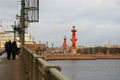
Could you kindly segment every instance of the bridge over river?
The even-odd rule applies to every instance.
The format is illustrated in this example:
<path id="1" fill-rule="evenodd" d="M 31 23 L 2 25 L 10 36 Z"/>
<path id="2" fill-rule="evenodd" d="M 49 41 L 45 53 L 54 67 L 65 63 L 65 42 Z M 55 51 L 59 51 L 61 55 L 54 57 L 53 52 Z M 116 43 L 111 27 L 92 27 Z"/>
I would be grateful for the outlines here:
<path id="1" fill-rule="evenodd" d="M 44 57 L 36 55 L 35 53 L 31 51 L 26 47 L 24 45 L 23 54 L 19 55 L 16 60 L 8 60 L 6 59 L 6 55 L 5 53 L 0 56 L 0 80 L 120 80 L 120 60 L 118 59 L 110 59 L 104 60 L 106 59 L 88 60 L 58 60 L 46 61 L 45 62 Z M 0 52 L 2 51 L 1 49 Z"/>
<path id="2" fill-rule="evenodd" d="M 17 56 L 16 60 L 7 60 L 5 50 L 4 52 L 4 48 L 0 49 L 0 55 L 1 53 L 0 58 L 0 80 L 70 80 L 69 78 L 64 75 L 61 71 L 61 68 L 59 66 L 51 64 L 48 64 L 48 62 L 44 60 L 44 57 L 38 55 L 33 52 L 26 47 L 24 45 L 22 52 L 19 56 Z"/>

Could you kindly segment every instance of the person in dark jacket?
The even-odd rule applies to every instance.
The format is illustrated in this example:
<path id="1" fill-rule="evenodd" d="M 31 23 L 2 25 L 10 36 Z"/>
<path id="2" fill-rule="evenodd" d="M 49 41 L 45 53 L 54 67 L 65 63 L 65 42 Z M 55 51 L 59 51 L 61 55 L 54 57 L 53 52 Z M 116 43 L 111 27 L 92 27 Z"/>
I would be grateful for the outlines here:
<path id="1" fill-rule="evenodd" d="M 16 41 L 14 41 L 11 46 L 12 50 L 11 48 L 12 55 L 12 59 L 15 60 L 16 59 L 16 55 L 18 51 L 18 50 L 17 46 Z"/>
<path id="2" fill-rule="evenodd" d="M 7 51 L 7 45 L 8 43 L 7 40 L 4 46 L 5 47 L 5 51 Z"/>
<path id="3" fill-rule="evenodd" d="M 10 60 L 11 54 L 11 41 L 7 42 L 5 46 L 7 54 L 7 59 Z"/>

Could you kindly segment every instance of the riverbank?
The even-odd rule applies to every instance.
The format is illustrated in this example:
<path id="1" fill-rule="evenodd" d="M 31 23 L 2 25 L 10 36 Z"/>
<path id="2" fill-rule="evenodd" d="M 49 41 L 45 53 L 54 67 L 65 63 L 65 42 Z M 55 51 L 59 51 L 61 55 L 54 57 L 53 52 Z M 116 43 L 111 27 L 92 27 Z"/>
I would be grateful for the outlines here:
<path id="1" fill-rule="evenodd" d="M 102 59 L 120 59 L 120 54 L 78 54 L 74 55 L 68 54 L 47 54 L 44 56 L 46 60 L 89 60 Z"/>

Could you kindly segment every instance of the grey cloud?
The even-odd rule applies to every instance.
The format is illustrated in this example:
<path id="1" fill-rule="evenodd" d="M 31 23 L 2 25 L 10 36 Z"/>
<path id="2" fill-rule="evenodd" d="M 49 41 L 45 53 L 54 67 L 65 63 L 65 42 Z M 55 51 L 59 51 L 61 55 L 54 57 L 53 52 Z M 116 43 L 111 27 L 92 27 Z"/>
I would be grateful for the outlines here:
<path id="1" fill-rule="evenodd" d="M 71 32 L 72 26 L 76 26 L 77 32 L 77 39 L 78 37 L 77 45 L 102 45 L 107 44 L 107 40 L 111 40 L 112 44 L 115 45 L 120 43 L 119 33 L 120 27 L 119 29 L 120 23 L 120 1 L 118 0 L 40 0 L 40 23 L 30 24 L 29 31 L 35 39 L 37 41 L 41 40 L 40 39 L 44 42 L 45 42 L 49 41 L 50 43 L 54 42 L 56 46 L 61 46 L 63 42 L 63 37 L 66 36 L 67 36 L 68 42 L 67 40 L 68 45 L 71 45 L 71 41 L 70 40 L 71 36 Z M 2 12 L 2 13 L 0 12 L 0 14 L 6 13 L 4 17 L 6 16 L 9 18 L 14 18 L 16 14 L 17 12 L 18 14 L 16 7 L 14 7 L 17 3 L 17 1 L 15 0 L 2 0 L 0 3 L 3 1 L 4 1 L 4 5 L 0 4 L 0 9 Z M 6 3 L 6 1 L 10 1 L 11 4 Z M 8 9 L 6 8 L 10 9 L 7 11 L 3 9 Z M 16 4 L 14 3 L 15 1 L 16 3 Z"/>
<path id="2" fill-rule="evenodd" d="M 62 43 L 57 43 L 58 40 L 56 35 L 61 32 L 62 33 L 60 37 L 63 38 L 62 36 L 67 35 L 68 39 L 70 39 L 71 37 L 71 33 L 70 31 L 73 25 L 75 25 L 78 30 L 77 32 L 78 44 L 79 45 L 100 45 L 107 44 L 108 39 L 109 40 L 113 41 L 113 43 L 116 43 L 116 39 L 119 39 L 119 37 L 117 36 L 119 28 L 120 15 L 118 14 L 120 13 L 119 8 L 118 2 L 119 0 L 82 0 L 56 0 L 48 1 L 48 2 L 44 0 L 42 5 L 40 6 L 42 7 L 41 12 L 41 23 L 43 19 L 46 28 L 46 32 L 51 32 L 52 34 L 51 36 L 56 43 L 60 45 Z M 69 45 L 71 42 L 68 40 Z"/>

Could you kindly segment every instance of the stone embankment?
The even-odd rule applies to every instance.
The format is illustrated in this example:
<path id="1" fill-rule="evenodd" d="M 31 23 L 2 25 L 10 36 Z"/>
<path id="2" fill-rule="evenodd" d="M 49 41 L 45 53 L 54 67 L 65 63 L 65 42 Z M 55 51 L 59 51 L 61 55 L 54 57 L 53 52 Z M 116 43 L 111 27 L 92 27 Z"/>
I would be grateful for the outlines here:
<path id="1" fill-rule="evenodd" d="M 80 54 L 82 55 L 78 54 L 74 55 L 66 54 L 47 54 L 46 56 L 45 54 L 45 59 L 48 60 L 89 60 L 102 59 L 120 59 L 120 54 L 105 54 L 107 55 L 103 54 Z"/>

